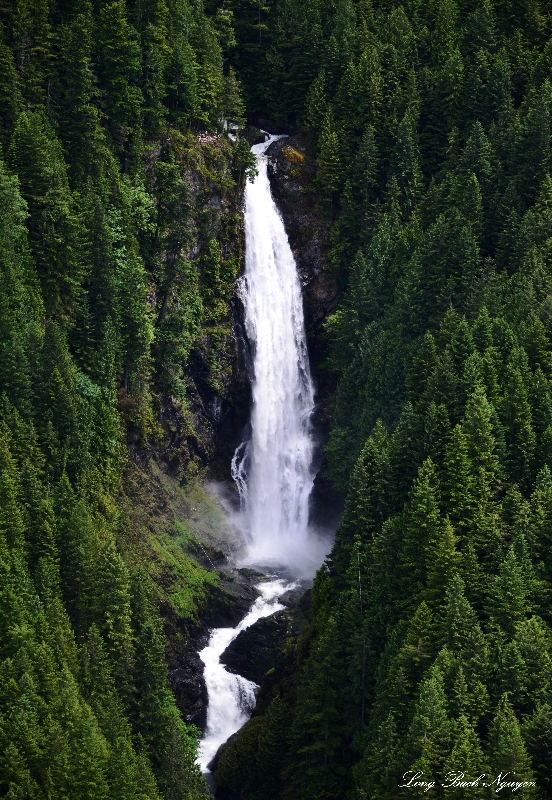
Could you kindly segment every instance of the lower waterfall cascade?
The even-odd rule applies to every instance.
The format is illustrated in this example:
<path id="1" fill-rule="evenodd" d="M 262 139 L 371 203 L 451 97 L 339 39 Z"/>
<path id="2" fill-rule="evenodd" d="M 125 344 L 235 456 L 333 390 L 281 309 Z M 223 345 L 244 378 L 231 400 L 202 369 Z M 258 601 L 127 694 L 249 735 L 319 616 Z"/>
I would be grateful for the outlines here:
<path id="1" fill-rule="evenodd" d="M 217 628 L 211 632 L 208 645 L 198 653 L 205 666 L 204 674 L 209 700 L 206 731 L 200 745 L 199 764 L 204 772 L 208 772 L 210 763 L 221 745 L 246 722 L 255 705 L 255 684 L 239 675 L 228 672 L 220 662 L 220 657 L 232 641 L 244 630 L 262 618 L 270 615 L 285 607 L 277 601 L 279 597 L 294 586 L 279 579 L 260 583 L 258 588 L 261 593 L 244 619 L 234 628 Z"/>

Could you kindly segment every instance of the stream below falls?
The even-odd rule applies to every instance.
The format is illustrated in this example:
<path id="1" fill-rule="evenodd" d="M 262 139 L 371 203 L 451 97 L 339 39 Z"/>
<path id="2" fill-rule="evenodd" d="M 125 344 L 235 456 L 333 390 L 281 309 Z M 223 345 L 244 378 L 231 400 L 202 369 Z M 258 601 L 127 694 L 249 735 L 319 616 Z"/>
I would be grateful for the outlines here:
<path id="1" fill-rule="evenodd" d="M 204 773 L 209 773 L 209 765 L 221 745 L 247 721 L 255 705 L 255 694 L 256 684 L 238 675 L 228 672 L 220 662 L 220 658 L 228 646 L 240 633 L 262 618 L 270 615 L 285 607 L 277 601 L 280 596 L 295 586 L 280 579 L 276 579 L 261 583 L 257 587 L 261 593 L 244 619 L 234 628 L 217 628 L 212 631 L 207 646 L 198 653 L 205 667 L 204 674 L 209 699 L 206 730 L 200 744 L 199 763 Z"/>

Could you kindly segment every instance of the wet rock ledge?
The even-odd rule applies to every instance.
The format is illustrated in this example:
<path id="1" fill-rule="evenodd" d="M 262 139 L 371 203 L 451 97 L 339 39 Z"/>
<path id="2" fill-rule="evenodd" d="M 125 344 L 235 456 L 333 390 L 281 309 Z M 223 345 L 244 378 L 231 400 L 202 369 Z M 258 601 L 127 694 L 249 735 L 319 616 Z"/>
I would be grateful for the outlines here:
<path id="1" fill-rule="evenodd" d="M 287 608 L 261 619 L 238 635 L 224 652 L 220 660 L 228 670 L 260 685 L 266 674 L 271 672 L 279 662 L 285 649 L 286 640 L 290 637 L 295 637 L 310 622 L 311 592 L 303 589 L 285 594 L 280 600 Z"/>
<path id="2" fill-rule="evenodd" d="M 325 271 L 330 244 L 331 212 L 317 191 L 313 181 L 316 172 L 314 159 L 309 151 L 305 135 L 300 133 L 273 143 L 266 152 L 269 158 L 268 173 L 274 198 L 283 218 L 291 247 L 296 261 L 305 299 L 305 323 L 310 346 L 316 348 L 317 340 L 322 333 L 325 320 L 335 309 L 338 299 L 336 279 Z"/>
<path id="3" fill-rule="evenodd" d="M 207 644 L 211 629 L 218 627 L 233 627 L 239 623 L 259 595 L 256 586 L 264 576 L 252 569 L 233 569 L 226 564 L 226 569 L 219 571 L 221 586 L 213 589 L 210 597 L 202 610 L 200 627 L 191 633 L 184 646 L 169 648 L 167 655 L 169 681 L 178 705 L 186 721 L 194 724 L 202 730 L 205 730 L 208 699 L 203 671 L 204 667 L 198 653 Z"/>

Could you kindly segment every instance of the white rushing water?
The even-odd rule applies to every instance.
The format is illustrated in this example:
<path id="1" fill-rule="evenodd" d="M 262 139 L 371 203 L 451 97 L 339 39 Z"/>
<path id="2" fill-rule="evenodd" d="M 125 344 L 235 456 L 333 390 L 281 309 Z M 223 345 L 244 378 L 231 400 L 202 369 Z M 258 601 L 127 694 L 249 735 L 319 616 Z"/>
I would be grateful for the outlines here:
<path id="1" fill-rule="evenodd" d="M 277 137 L 271 136 L 265 143 L 252 146 L 257 158 L 258 175 L 253 183 L 248 182 L 245 191 L 245 228 L 246 242 L 245 271 L 239 290 L 245 307 L 245 327 L 252 351 L 252 389 L 251 440 L 238 448 L 232 463 L 232 473 L 240 494 L 245 531 L 248 539 L 248 564 L 285 566 L 311 575 L 324 558 L 324 544 L 308 534 L 309 502 L 314 476 L 312 467 L 313 447 L 310 420 L 314 405 L 314 388 L 310 373 L 304 324 L 301 288 L 294 259 L 282 220 L 271 195 L 265 151 Z"/>
<path id="2" fill-rule="evenodd" d="M 228 672 L 220 662 L 220 657 L 232 641 L 244 630 L 262 618 L 284 608 L 278 601 L 278 597 L 293 587 L 280 579 L 259 584 L 258 588 L 261 593 L 246 616 L 236 628 L 220 628 L 212 630 L 208 645 L 198 654 L 205 665 L 204 674 L 209 700 L 207 715 L 207 725 L 205 733 L 200 744 L 199 763 L 204 773 L 208 773 L 208 766 L 220 746 L 247 721 L 255 704 L 255 690 L 256 684 L 238 675 Z"/>

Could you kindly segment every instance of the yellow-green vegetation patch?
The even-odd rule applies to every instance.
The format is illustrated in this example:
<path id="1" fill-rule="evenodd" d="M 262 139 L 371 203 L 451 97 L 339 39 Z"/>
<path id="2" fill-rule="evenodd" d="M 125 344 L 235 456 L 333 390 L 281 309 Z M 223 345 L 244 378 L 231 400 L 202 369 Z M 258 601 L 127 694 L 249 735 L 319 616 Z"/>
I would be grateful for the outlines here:
<path id="1" fill-rule="evenodd" d="M 206 570 L 185 552 L 194 537 L 181 522 L 176 521 L 174 525 L 160 532 L 152 533 L 149 538 L 152 549 L 156 556 L 157 575 L 150 573 L 156 582 L 163 600 L 168 603 L 179 616 L 187 620 L 196 620 L 198 607 L 206 600 L 209 586 L 219 585 L 219 578 L 216 572 Z"/>
<path id="2" fill-rule="evenodd" d="M 288 145 L 282 149 L 282 153 L 285 159 L 289 162 L 296 165 L 302 165 L 305 161 L 305 155 L 296 149 Z"/>
<path id="3" fill-rule="evenodd" d="M 213 502 L 196 480 L 186 487 L 181 487 L 177 480 L 166 475 L 157 467 L 153 466 L 153 474 L 147 474 L 131 463 L 128 468 L 125 481 L 127 494 L 123 500 L 119 538 L 126 562 L 131 570 L 143 569 L 150 577 L 159 601 L 170 608 L 175 615 L 187 623 L 197 623 L 199 609 L 206 601 L 211 588 L 219 584 L 218 573 L 208 554 L 217 538 L 213 535 L 208 543 L 200 541 L 195 530 L 189 524 L 198 513 L 206 518 L 201 525 L 206 529 L 222 523 L 222 512 L 215 510 Z M 207 568 L 198 563 L 198 559 L 207 564 Z"/>

